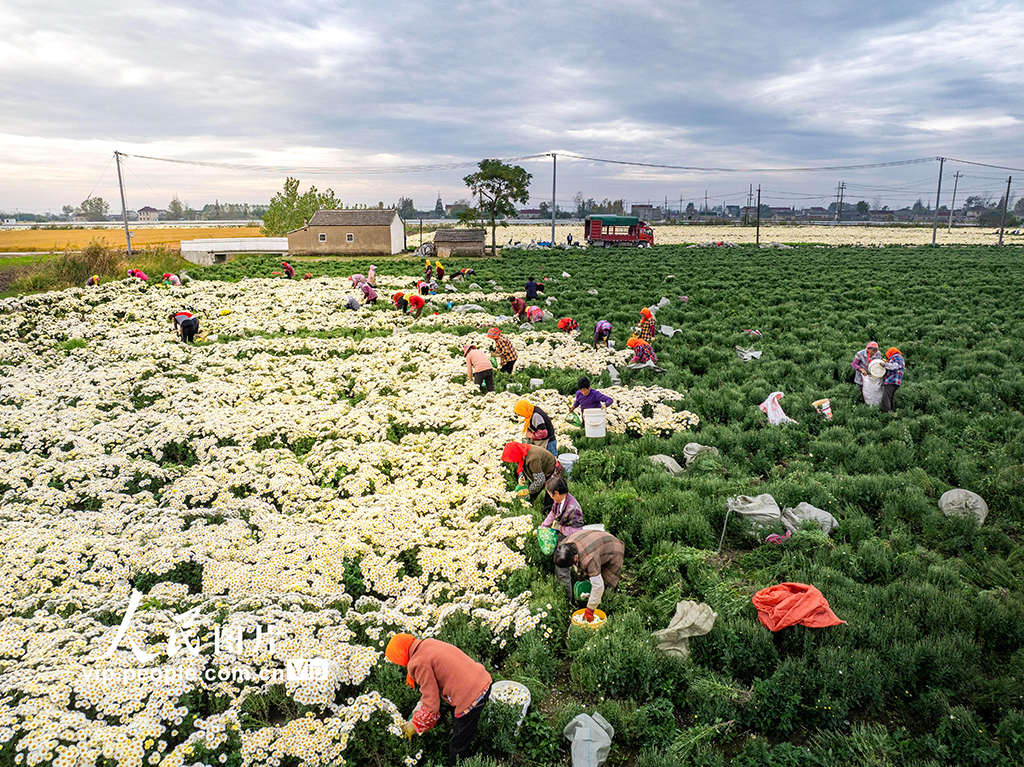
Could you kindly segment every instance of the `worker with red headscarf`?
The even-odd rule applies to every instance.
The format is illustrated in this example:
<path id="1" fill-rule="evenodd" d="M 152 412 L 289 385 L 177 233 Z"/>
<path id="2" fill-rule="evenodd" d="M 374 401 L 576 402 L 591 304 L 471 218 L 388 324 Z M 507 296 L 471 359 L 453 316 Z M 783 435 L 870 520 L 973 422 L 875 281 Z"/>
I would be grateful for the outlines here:
<path id="1" fill-rule="evenodd" d="M 627 346 L 634 351 L 634 357 L 630 360 L 629 364 L 651 362 L 656 364 L 658 359 L 651 344 L 636 337 L 631 337 L 627 342 Z"/>
<path id="2" fill-rule="evenodd" d="M 544 505 L 545 515 L 550 511 L 553 501 L 545 491 L 545 481 L 552 476 L 561 476 L 561 467 L 553 455 L 544 448 L 520 442 L 510 442 L 505 445 L 501 458 L 502 462 L 517 463 L 519 484 L 527 486 L 525 490 L 520 491 L 520 495 L 529 497 L 531 504 L 541 492 L 545 494 Z"/>
<path id="3" fill-rule="evenodd" d="M 403 292 L 396 292 L 391 298 L 397 309 L 404 313 L 408 310 L 409 303 Z"/>
<path id="4" fill-rule="evenodd" d="M 646 307 L 641 310 L 641 320 L 634 331 L 634 336 L 642 341 L 650 342 L 655 336 L 655 324 L 653 314 L 649 308 Z"/>
<path id="5" fill-rule="evenodd" d="M 295 273 L 295 269 L 287 262 L 283 260 L 282 265 L 285 271 L 287 279 L 294 279 Z"/>
<path id="6" fill-rule="evenodd" d="M 882 399 L 880 408 L 881 412 L 891 412 L 894 408 L 894 402 L 897 391 L 901 385 L 905 372 L 905 361 L 899 349 L 891 346 L 886 353 L 886 373 L 882 381 Z"/>
<path id="7" fill-rule="evenodd" d="M 507 337 L 503 335 L 498 327 L 492 327 L 487 333 L 487 337 L 494 341 L 494 349 L 499 358 L 501 364 L 499 368 L 502 373 L 512 373 L 517 357 L 517 353 L 512 343 Z"/>
<path id="8" fill-rule="evenodd" d="M 566 317 L 559 320 L 558 325 L 559 330 L 570 333 L 579 329 L 579 325 L 577 321 L 568 317 Z"/>
<path id="9" fill-rule="evenodd" d="M 455 717 L 450 743 L 448 764 L 452 765 L 472 755 L 472 746 L 482 712 L 490 694 L 492 679 L 486 668 L 454 645 L 432 638 L 418 639 L 411 634 L 399 633 L 390 638 L 384 656 L 397 665 L 407 668 L 406 684 L 411 687 L 419 686 L 421 694 L 420 706 L 413 711 L 409 721 L 402 725 L 403 736 L 408 739 L 432 729 L 440 719 L 442 701 L 453 708 Z"/>
<path id="10" fill-rule="evenodd" d="M 142 270 L 136 269 L 128 269 L 128 275 L 137 279 L 144 282 L 148 281 L 148 277 Z"/>
<path id="11" fill-rule="evenodd" d="M 180 286 L 181 284 L 180 278 L 176 275 L 171 273 L 166 273 L 162 275 L 165 284 L 173 286 Z"/>

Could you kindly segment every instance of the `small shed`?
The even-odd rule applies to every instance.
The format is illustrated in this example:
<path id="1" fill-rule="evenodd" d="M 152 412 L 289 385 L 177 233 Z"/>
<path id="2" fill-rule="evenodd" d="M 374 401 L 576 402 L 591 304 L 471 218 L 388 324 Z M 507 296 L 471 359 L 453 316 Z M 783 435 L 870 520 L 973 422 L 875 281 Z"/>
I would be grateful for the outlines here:
<path id="1" fill-rule="evenodd" d="M 345 253 L 366 254 L 394 254 L 403 252 L 406 244 L 404 223 L 395 209 L 371 209 L 367 210 L 321 210 L 315 213 L 306 225 L 287 234 L 289 253 L 293 255 L 324 255 Z"/>
<path id="2" fill-rule="evenodd" d="M 484 256 L 485 246 L 486 231 L 481 229 L 450 229 L 446 228 L 437 230 L 434 235 L 434 248 L 438 258 L 449 257 L 453 255 L 478 256 Z"/>

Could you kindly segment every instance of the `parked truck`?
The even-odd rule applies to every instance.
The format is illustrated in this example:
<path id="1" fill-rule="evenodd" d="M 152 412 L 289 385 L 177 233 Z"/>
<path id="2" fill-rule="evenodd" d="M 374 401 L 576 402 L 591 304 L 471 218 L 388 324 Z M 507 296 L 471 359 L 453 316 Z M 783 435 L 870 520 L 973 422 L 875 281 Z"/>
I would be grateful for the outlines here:
<path id="1" fill-rule="evenodd" d="M 599 214 L 588 216 L 585 220 L 585 236 L 588 246 L 606 247 L 621 246 L 648 248 L 654 244 L 653 230 L 646 222 L 634 217 L 611 214 Z"/>

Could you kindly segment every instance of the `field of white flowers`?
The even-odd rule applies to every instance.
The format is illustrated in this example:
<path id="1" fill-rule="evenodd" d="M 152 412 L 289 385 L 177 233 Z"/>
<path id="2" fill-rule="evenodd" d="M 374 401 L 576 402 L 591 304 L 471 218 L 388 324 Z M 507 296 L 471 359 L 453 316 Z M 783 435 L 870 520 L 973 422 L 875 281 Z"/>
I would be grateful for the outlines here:
<path id="1" fill-rule="evenodd" d="M 520 437 L 512 392 L 484 395 L 467 382 L 461 348 L 469 339 L 483 346 L 487 327 L 509 321 L 485 314 L 426 313 L 416 321 L 387 306 L 347 312 L 348 280 L 325 277 L 304 281 L 248 280 L 235 284 L 205 281 L 173 289 L 127 281 L 0 302 L 7 331 L 0 345 L 0 607 L 0 764 L 74 766 L 340 764 L 348 754 L 354 728 L 371 719 L 396 736 L 403 711 L 366 683 L 391 632 L 434 634 L 453 612 L 473 616 L 499 644 L 539 627 L 547 632 L 546 613 L 530 606 L 530 591 L 511 597 L 499 589 L 500 579 L 525 565 L 523 547 L 533 523 L 516 500 L 499 457 L 503 443 Z M 515 333 L 521 364 L 596 372 L 625 361 L 630 351 L 595 350 L 562 333 Z M 685 428 L 691 417 L 663 404 L 683 395 L 654 386 L 607 389 L 616 401 L 615 431 L 629 422 L 662 432 Z M 263 678 L 290 658 L 328 658 L 336 671 L 329 681 Z M 166 315 L 185 306 L 201 316 L 199 345 L 178 343 Z M 567 409 L 568 397 L 542 388 L 530 397 L 554 415 Z M 496 296 L 482 291 L 460 294 L 461 304 Z M 559 433 L 560 448 L 572 450 L 571 435 Z"/>

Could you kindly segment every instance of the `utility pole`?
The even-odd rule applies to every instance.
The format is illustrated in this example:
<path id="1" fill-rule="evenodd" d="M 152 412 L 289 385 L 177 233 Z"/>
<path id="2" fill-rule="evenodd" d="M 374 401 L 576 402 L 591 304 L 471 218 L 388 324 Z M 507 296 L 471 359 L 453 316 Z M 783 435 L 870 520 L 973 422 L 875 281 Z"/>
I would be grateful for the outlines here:
<path id="1" fill-rule="evenodd" d="M 551 244 L 553 248 L 555 244 L 555 227 L 557 207 L 556 206 L 556 181 L 557 159 L 556 154 L 552 153 L 553 165 L 552 207 L 551 208 L 552 221 L 551 232 Z"/>
<path id="2" fill-rule="evenodd" d="M 938 218 L 939 200 L 940 200 L 942 176 L 944 161 L 944 157 L 939 158 L 940 164 L 936 201 L 933 222 L 933 226 L 932 247 L 936 246 L 936 238 Z"/>
<path id="3" fill-rule="evenodd" d="M 125 196 L 120 159 L 121 153 L 117 151 L 114 152 L 117 166 L 120 193 L 122 204 L 122 210 L 124 227 L 125 231 L 128 257 L 132 255 L 131 235 L 129 231 Z"/>
<path id="4" fill-rule="evenodd" d="M 845 193 L 845 182 L 840 182 L 837 186 L 837 211 L 836 222 L 841 224 L 841 217 L 844 193 Z"/>
<path id="5" fill-rule="evenodd" d="M 761 190 L 759 185 L 757 192 L 757 218 L 756 243 L 759 247 L 759 236 L 760 214 L 760 209 L 761 205 L 760 200 L 760 194 Z"/>
<path id="6" fill-rule="evenodd" d="M 955 204 L 955 197 L 958 183 L 958 179 L 961 174 L 957 171 L 954 177 L 954 188 L 950 208 L 949 220 L 948 227 L 947 231 L 951 231 L 951 227 Z"/>
<path id="7" fill-rule="evenodd" d="M 753 194 L 753 189 L 752 184 L 750 184 L 747 201 L 745 216 L 744 224 L 749 226 L 749 210 L 751 206 L 752 202 Z"/>
<path id="8" fill-rule="evenodd" d="M 1010 193 L 1010 184 L 1013 176 L 1009 176 L 1007 183 L 1007 190 L 1004 199 L 1001 221 L 999 240 L 999 246 L 1003 246 L 1003 238 L 1005 221 Z"/>
<path id="9" fill-rule="evenodd" d="M 420 245 L 424 244 L 423 243 L 423 221 L 422 217 L 420 217 L 419 222 L 419 230 L 420 228 L 419 237 Z"/>
<path id="10" fill-rule="evenodd" d="M 706 189 L 705 194 L 705 206 L 704 210 L 705 216 L 708 212 L 708 193 Z"/>

